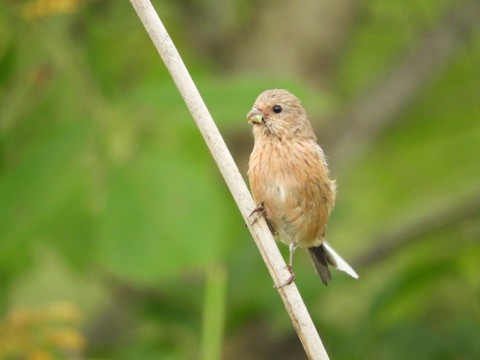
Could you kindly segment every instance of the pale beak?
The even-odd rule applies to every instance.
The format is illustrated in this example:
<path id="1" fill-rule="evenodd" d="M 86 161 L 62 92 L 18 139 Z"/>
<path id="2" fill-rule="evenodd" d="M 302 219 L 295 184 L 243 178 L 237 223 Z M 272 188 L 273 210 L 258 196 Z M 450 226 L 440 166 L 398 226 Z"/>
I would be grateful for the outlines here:
<path id="1" fill-rule="evenodd" d="M 252 109 L 247 115 L 248 122 L 252 124 L 261 124 L 264 120 L 263 113 L 255 107 L 252 108 Z"/>

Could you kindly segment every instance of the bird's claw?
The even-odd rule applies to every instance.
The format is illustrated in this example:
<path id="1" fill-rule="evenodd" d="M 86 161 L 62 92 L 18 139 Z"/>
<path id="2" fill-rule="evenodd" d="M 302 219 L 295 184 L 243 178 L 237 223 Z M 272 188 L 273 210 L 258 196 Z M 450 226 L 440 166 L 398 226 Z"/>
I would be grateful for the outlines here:
<path id="1" fill-rule="evenodd" d="M 256 208 L 252 211 L 248 217 L 250 218 L 253 214 L 258 213 L 252 221 L 251 224 L 252 226 L 260 217 L 264 215 L 265 211 L 264 202 L 260 202 Z"/>
<path id="2" fill-rule="evenodd" d="M 295 280 L 296 276 L 291 265 L 287 265 L 285 268 L 289 271 L 290 275 L 290 277 L 282 284 L 278 286 L 274 284 L 274 288 L 279 289 L 291 284 Z"/>

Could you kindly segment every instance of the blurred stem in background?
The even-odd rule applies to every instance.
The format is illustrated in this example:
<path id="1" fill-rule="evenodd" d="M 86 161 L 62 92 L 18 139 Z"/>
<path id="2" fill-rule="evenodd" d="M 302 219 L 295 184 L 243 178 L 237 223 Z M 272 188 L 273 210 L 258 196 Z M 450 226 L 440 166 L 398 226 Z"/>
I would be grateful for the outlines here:
<path id="1" fill-rule="evenodd" d="M 227 284 L 227 270 L 223 264 L 217 263 L 213 263 L 208 266 L 206 270 L 206 280 L 204 296 L 202 331 L 201 354 L 201 359 L 206 360 L 217 360 L 222 358 L 223 338 L 226 306 Z"/>

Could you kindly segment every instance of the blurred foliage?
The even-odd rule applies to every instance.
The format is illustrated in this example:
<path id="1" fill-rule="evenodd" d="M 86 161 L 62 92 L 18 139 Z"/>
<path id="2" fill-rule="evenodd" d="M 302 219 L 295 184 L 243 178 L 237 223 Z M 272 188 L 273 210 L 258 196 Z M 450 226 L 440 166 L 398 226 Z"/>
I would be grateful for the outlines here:
<path id="1" fill-rule="evenodd" d="M 43 0 L 15 1 L 0 1 L 0 310 L 0 358 L 109 358 L 121 359 L 248 358 L 304 359 L 304 355 L 282 304 L 227 189 L 176 89 L 129 3 L 106 0 Z M 288 22 L 290 7 L 286 2 L 256 1 L 185 1 L 153 2 L 171 34 L 211 112 L 243 171 L 251 148 L 250 129 L 244 117 L 258 93 L 267 88 L 288 88 L 302 99 L 323 144 L 337 125 L 335 116 L 377 85 L 427 32 L 436 27 L 445 16 L 468 1 L 448 0 L 345 2 L 338 11 L 329 1 L 301 1 L 294 15 L 313 14 L 351 14 L 319 38 L 343 34 L 341 44 L 321 50 L 332 57 L 328 70 L 312 68 L 312 61 L 298 62 L 294 68 L 283 67 L 280 57 L 298 55 L 315 44 L 298 44 L 290 39 L 272 44 L 261 26 L 279 26 L 268 10 Z M 355 282 L 334 271 L 334 282 L 326 289 L 320 284 L 305 253 L 296 253 L 297 283 L 332 359 L 480 359 L 480 210 L 478 206 L 445 228 L 441 223 L 409 241 L 387 257 L 375 259 L 358 268 L 361 278 Z M 480 195 L 480 28 L 478 24 L 441 69 L 436 69 L 409 102 L 348 167 L 330 160 L 339 185 L 338 203 L 330 222 L 328 238 L 346 259 L 356 259 L 382 243 L 382 236 L 411 225 L 441 209 L 456 209 Z M 81 326 L 76 319 L 59 328 L 53 309 L 60 302 L 84 316 Z M 293 34 L 316 26 L 311 18 L 287 31 Z M 265 53 L 263 45 L 267 45 L 282 54 Z M 336 146 L 328 143 L 326 152 Z"/>

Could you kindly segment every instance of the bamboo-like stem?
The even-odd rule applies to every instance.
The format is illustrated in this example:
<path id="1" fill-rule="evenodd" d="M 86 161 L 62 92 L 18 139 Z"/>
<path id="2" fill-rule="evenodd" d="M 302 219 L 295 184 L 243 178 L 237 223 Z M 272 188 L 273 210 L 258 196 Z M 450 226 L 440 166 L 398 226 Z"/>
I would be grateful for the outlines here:
<path id="1" fill-rule="evenodd" d="M 252 225 L 249 216 L 255 205 L 246 185 L 230 153 L 177 50 L 167 31 L 149 0 L 129 0 L 133 6 L 166 66 L 198 127 L 216 163 L 228 186 L 251 233 L 275 284 L 282 284 L 289 278 L 290 274 L 266 223 L 262 218 Z M 307 355 L 310 359 L 327 360 L 328 356 L 311 318 L 295 284 L 293 283 L 278 290 Z"/>

